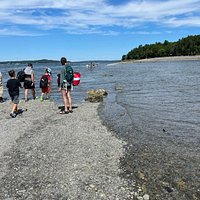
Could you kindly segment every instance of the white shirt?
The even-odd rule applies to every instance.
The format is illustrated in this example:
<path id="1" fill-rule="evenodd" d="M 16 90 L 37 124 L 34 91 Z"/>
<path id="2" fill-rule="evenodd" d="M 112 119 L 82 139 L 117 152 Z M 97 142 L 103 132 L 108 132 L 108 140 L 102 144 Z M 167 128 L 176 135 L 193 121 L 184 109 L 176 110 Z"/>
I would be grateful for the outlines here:
<path id="1" fill-rule="evenodd" d="M 24 71 L 25 73 L 25 74 L 29 75 L 33 74 L 33 72 L 32 67 L 28 67 L 30 66 L 26 67 Z"/>

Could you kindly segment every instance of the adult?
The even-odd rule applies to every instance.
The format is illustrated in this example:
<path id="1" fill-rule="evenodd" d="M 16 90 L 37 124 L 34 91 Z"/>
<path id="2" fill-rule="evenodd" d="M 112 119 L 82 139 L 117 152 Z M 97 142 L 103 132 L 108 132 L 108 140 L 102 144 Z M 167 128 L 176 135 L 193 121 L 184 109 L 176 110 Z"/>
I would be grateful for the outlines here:
<path id="1" fill-rule="evenodd" d="M 24 94 L 25 102 L 29 101 L 28 100 L 28 89 L 31 89 L 32 95 L 34 100 L 36 98 L 35 93 L 34 75 L 33 67 L 32 63 L 29 63 L 27 67 L 26 67 L 24 71 L 25 73 L 24 88 Z"/>
<path id="2" fill-rule="evenodd" d="M 66 78 L 67 74 L 73 73 L 73 69 L 69 66 L 66 58 L 64 57 L 62 57 L 60 61 L 62 66 L 60 77 L 60 84 L 59 91 L 61 91 L 63 103 L 64 103 L 64 110 L 62 110 L 61 109 L 60 114 L 66 114 L 71 113 L 73 112 L 72 107 L 71 93 L 72 87 L 73 87 L 71 82 L 67 81 Z M 70 69 L 68 73 L 68 65 L 71 70 Z"/>

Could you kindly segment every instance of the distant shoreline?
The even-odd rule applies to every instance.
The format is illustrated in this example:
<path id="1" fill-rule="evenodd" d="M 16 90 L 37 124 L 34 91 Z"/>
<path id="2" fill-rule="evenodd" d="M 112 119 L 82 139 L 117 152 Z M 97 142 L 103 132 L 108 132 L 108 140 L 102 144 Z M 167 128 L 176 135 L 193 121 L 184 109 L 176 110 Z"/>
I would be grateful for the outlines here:
<path id="1" fill-rule="evenodd" d="M 197 56 L 178 56 L 160 57 L 150 58 L 135 60 L 128 60 L 122 61 L 118 60 L 112 61 L 111 60 L 108 62 L 115 62 L 115 64 L 123 64 L 143 62 L 152 62 L 169 61 L 173 61 L 190 60 L 200 60 L 200 55 L 195 55 Z M 30 60 L 12 61 L 0 61 L 0 64 L 13 63 L 30 63 L 28 62 L 35 63 L 46 63 L 50 62 L 59 63 L 59 60 L 54 60 L 43 59 L 39 60 Z M 89 62 L 87 61 L 71 61 L 72 63 L 75 62 Z M 105 60 L 99 60 L 99 62 L 102 61 L 107 61 Z M 96 62 L 95 60 L 94 62 Z"/>
<path id="2" fill-rule="evenodd" d="M 136 60 L 130 60 L 118 62 L 121 63 L 126 64 L 131 63 L 146 62 L 153 62 L 168 61 L 175 61 L 190 60 L 200 60 L 200 55 L 196 55 L 198 56 L 177 56 L 165 57 L 161 57 L 151 58 Z"/>

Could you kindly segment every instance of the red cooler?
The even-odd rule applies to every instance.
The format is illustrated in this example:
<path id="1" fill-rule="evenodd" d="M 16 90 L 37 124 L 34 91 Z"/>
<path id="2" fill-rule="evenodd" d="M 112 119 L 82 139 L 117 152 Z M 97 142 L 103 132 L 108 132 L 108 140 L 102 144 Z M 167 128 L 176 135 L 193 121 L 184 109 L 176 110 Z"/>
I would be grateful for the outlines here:
<path id="1" fill-rule="evenodd" d="M 79 85 L 80 81 L 81 74 L 78 72 L 74 72 L 73 83 L 72 81 L 73 86 L 75 86 Z"/>

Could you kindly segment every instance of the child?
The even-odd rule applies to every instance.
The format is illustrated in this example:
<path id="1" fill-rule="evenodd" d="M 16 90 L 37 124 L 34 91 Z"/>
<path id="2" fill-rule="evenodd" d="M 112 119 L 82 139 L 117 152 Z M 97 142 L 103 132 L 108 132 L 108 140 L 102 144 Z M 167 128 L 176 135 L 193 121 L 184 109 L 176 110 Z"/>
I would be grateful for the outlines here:
<path id="1" fill-rule="evenodd" d="M 17 105 L 19 102 L 19 87 L 21 87 L 21 84 L 18 79 L 15 78 L 15 72 L 14 70 L 10 70 L 8 73 L 10 77 L 10 78 L 7 82 L 6 86 L 8 89 L 9 94 L 11 98 L 13 104 L 12 105 L 12 110 L 10 116 L 13 118 L 15 118 L 17 114 L 18 108 L 17 110 Z"/>
<path id="2" fill-rule="evenodd" d="M 43 101 L 43 97 L 45 93 L 46 95 L 46 99 L 50 98 L 49 97 L 50 89 L 50 77 L 48 68 L 45 69 L 45 74 L 41 77 L 40 82 L 40 88 L 42 89 L 42 93 L 40 97 L 40 101 L 42 102 Z"/>
<path id="3" fill-rule="evenodd" d="M 4 102 L 3 97 L 3 83 L 2 78 L 2 74 L 0 71 L 0 103 L 3 103 Z"/>
<path id="4" fill-rule="evenodd" d="M 52 76 L 52 70 L 48 67 L 46 67 L 46 69 L 49 75 Z"/>

